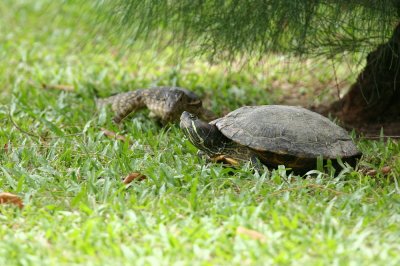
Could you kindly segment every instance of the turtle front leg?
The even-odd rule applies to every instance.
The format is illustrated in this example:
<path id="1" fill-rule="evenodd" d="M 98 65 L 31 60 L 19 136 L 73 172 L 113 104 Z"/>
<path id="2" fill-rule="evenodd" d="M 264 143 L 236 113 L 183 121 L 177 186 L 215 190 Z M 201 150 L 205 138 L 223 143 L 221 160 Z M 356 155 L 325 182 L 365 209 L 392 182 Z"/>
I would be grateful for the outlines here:
<path id="1" fill-rule="evenodd" d="M 205 159 L 207 163 L 208 162 L 212 162 L 211 158 L 204 152 L 200 150 L 197 152 L 197 157 L 200 159 Z"/>
<path id="2" fill-rule="evenodd" d="M 264 170 L 264 166 L 260 161 L 257 156 L 255 156 L 254 154 L 250 156 L 250 160 L 251 164 L 256 171 L 261 172 Z"/>

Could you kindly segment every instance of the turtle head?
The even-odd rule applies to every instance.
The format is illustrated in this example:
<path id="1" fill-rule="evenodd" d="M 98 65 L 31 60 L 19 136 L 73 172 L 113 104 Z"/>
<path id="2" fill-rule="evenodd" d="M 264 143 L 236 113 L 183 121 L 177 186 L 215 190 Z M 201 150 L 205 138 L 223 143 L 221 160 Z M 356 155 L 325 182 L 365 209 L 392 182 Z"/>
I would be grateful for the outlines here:
<path id="1" fill-rule="evenodd" d="M 207 155 L 212 156 L 220 153 L 224 146 L 227 140 L 225 136 L 221 133 L 215 125 L 208 124 L 200 119 L 195 115 L 186 111 L 184 111 L 181 116 L 180 121 L 180 126 L 182 130 L 191 143 L 199 149 L 205 152 Z"/>

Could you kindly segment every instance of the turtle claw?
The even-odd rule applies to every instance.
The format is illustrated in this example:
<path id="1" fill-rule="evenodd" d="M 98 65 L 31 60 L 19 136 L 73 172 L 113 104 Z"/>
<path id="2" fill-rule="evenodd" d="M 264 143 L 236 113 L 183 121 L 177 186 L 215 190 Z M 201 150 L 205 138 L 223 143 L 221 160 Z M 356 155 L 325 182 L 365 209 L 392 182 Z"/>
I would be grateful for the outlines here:
<path id="1" fill-rule="evenodd" d="M 200 150 L 197 152 L 197 156 L 201 159 L 205 159 L 207 163 L 222 163 L 227 165 L 238 166 L 240 165 L 239 161 L 236 160 L 228 156 L 224 155 L 219 155 L 215 157 L 211 157 L 209 156 L 204 152 Z"/>
<path id="2" fill-rule="evenodd" d="M 216 162 L 220 162 L 226 164 L 228 164 L 234 166 L 238 166 L 240 165 L 239 161 L 236 160 L 232 158 L 225 155 L 219 155 L 219 156 L 212 158 L 212 161 Z"/>

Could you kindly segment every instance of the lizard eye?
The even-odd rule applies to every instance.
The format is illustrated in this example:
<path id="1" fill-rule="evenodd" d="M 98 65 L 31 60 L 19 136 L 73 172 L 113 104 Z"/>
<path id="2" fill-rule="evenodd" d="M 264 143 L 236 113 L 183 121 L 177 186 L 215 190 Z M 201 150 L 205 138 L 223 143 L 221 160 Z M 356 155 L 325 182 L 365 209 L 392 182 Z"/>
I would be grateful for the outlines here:
<path id="1" fill-rule="evenodd" d="M 194 115 L 190 113 L 189 116 L 190 119 L 195 119 L 198 118 Z"/>
<path id="2" fill-rule="evenodd" d="M 188 103 L 188 105 L 195 106 L 200 106 L 201 104 L 201 100 L 199 100 L 192 102 Z"/>

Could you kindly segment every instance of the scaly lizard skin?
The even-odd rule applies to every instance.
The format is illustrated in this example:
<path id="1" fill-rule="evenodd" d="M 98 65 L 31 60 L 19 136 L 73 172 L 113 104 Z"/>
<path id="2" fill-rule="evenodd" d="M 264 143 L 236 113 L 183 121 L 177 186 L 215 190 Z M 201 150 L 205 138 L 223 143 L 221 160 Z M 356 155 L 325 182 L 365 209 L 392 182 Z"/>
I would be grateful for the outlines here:
<path id="1" fill-rule="evenodd" d="M 211 120 L 216 117 L 212 112 L 202 107 L 202 103 L 199 97 L 192 92 L 182 88 L 176 87 L 155 87 L 148 89 L 140 89 L 133 91 L 122 93 L 103 99 L 98 99 L 97 104 L 99 108 L 106 105 L 111 105 L 112 109 L 115 113 L 113 120 L 115 123 L 119 123 L 128 115 L 139 110 L 147 107 L 150 111 L 150 115 L 159 119 L 163 125 L 171 122 L 175 122 L 179 121 L 180 116 L 184 110 L 193 113 L 206 120 Z"/>

